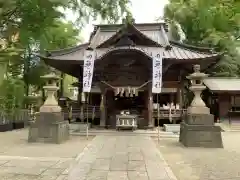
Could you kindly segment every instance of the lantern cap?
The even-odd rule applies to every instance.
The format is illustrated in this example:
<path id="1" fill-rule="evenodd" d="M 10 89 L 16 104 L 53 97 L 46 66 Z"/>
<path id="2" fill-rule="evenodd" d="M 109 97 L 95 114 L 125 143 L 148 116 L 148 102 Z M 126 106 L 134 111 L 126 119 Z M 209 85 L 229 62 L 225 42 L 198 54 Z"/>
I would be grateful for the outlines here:
<path id="1" fill-rule="evenodd" d="M 55 73 L 52 72 L 43 76 L 41 76 L 42 79 L 51 80 L 57 80 L 62 79 L 60 77 L 55 74 Z"/>

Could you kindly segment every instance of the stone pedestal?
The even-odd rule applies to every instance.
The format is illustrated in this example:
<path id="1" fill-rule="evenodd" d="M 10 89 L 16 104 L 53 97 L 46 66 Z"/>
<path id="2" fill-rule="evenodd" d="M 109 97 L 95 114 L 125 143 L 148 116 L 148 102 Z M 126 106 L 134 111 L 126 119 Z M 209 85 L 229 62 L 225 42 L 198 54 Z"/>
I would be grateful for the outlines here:
<path id="1" fill-rule="evenodd" d="M 189 147 L 206 147 L 217 148 L 221 148 L 223 147 L 221 133 L 221 129 L 219 126 L 215 126 L 214 123 L 214 116 L 210 114 L 187 114 L 184 119 L 185 121 L 180 124 L 180 135 L 179 140 L 184 146 Z"/>
<path id="2" fill-rule="evenodd" d="M 195 64 L 194 69 L 194 73 L 186 77 L 191 80 L 192 85 L 189 89 L 194 93 L 194 98 L 191 104 L 187 110 L 187 114 L 183 117 L 183 121 L 180 126 L 180 133 L 179 140 L 184 146 L 189 147 L 204 147 L 219 148 L 223 148 L 222 138 L 221 133 L 221 128 L 214 125 L 214 116 L 210 112 L 209 108 L 205 104 L 201 97 L 202 91 L 206 88 L 203 84 L 203 80 L 207 75 L 203 73 L 200 73 L 200 66 Z"/>
<path id="3" fill-rule="evenodd" d="M 58 144 L 63 142 L 69 139 L 69 125 L 68 121 L 64 121 L 64 117 L 63 113 L 59 112 L 57 113 L 49 112 L 43 113 L 45 112 L 39 112 L 37 116 L 35 122 L 31 122 L 29 129 L 28 143 L 29 142 L 37 142 L 50 143 L 54 143 Z"/>
<path id="4" fill-rule="evenodd" d="M 47 96 L 46 100 L 42 106 L 40 108 L 40 112 L 37 114 L 36 121 L 30 123 L 28 139 L 28 142 L 33 142 L 54 143 L 61 143 L 65 141 L 69 138 L 69 125 L 68 121 L 64 121 L 64 115 L 61 111 L 61 107 L 58 104 L 56 100 L 54 95 L 58 88 L 55 81 L 60 78 L 58 78 L 55 74 L 51 74 L 43 77 L 43 78 L 48 80 L 48 81 L 47 85 L 43 87 L 46 91 Z"/>

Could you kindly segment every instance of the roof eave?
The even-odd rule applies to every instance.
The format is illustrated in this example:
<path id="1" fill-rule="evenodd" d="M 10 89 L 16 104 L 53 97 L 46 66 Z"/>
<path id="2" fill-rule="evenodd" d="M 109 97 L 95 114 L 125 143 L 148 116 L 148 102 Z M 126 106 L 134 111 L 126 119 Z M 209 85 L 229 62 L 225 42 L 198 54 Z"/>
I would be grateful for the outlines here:
<path id="1" fill-rule="evenodd" d="M 88 48 L 89 44 L 90 43 L 85 43 L 75 46 L 63 49 L 55 50 L 48 50 L 44 51 L 48 54 L 48 57 L 60 56 L 61 55 L 67 54 L 78 51 L 79 50 L 86 48 Z"/>

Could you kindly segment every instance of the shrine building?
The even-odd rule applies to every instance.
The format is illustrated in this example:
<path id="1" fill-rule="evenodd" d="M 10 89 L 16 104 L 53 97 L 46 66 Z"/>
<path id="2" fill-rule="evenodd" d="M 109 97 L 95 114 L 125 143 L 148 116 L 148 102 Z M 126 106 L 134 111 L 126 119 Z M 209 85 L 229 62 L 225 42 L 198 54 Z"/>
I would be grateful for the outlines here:
<path id="1" fill-rule="evenodd" d="M 194 64 L 200 64 L 202 72 L 209 70 L 220 60 L 221 55 L 207 48 L 195 47 L 171 40 L 166 23 L 146 23 L 142 24 L 130 23 L 125 24 L 103 25 L 96 25 L 89 39 L 88 43 L 77 45 L 79 46 L 53 51 L 47 51 L 45 56 L 41 56 L 45 63 L 65 73 L 77 78 L 79 82 L 74 84 L 78 87 L 78 99 L 72 103 L 72 114 L 82 120 L 86 119 L 86 109 L 87 107 L 89 121 L 103 127 L 115 128 L 116 124 L 116 116 L 122 111 L 126 110 L 133 114 L 138 116 L 137 128 L 143 128 L 152 127 L 157 125 L 157 107 L 160 107 L 160 124 L 167 123 L 177 123 L 181 120 L 181 116 L 188 105 L 189 101 L 188 81 L 185 77 L 194 71 L 191 70 Z M 94 66 L 91 90 L 88 97 L 88 105 L 86 106 L 86 97 L 82 95 L 84 54 L 87 49 L 95 52 Z M 152 54 L 159 53 L 162 57 L 162 87 L 161 92 L 158 96 L 152 93 Z"/>

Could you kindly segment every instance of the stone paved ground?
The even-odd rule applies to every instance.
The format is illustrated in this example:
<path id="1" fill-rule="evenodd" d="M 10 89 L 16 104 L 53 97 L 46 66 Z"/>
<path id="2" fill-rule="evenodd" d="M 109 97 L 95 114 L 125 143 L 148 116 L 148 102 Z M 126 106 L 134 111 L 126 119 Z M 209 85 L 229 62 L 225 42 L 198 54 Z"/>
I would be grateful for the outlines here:
<path id="1" fill-rule="evenodd" d="M 177 138 L 160 138 L 159 148 L 162 153 L 164 158 L 172 169 L 175 174 L 179 180 L 240 180 L 240 142 L 239 144 L 240 136 L 240 132 L 222 132 L 223 137 L 224 149 L 219 149 L 197 148 L 186 148 L 179 144 Z"/>
<path id="2" fill-rule="evenodd" d="M 4 132 L 0 133 L 0 180 L 64 180 L 67 178 L 68 168 L 75 158 L 84 148 L 92 139 L 94 137 L 89 137 L 89 141 L 84 137 L 71 137 L 70 140 L 63 144 L 49 144 L 33 143 L 31 144 L 27 143 L 27 139 L 28 129 L 23 129 L 25 130 L 20 130 L 8 132 Z"/>
<path id="3" fill-rule="evenodd" d="M 170 169 L 165 162 L 162 157 L 155 144 L 150 137 L 142 136 L 126 136 L 122 135 L 120 136 L 97 136 L 88 146 L 77 158 L 75 162 L 69 170 L 69 174 L 68 179 L 71 180 L 176 180 Z"/>

